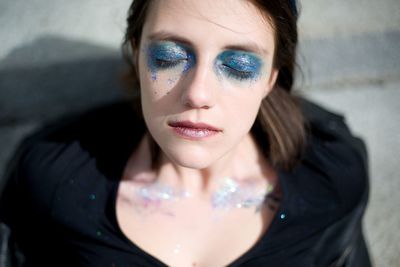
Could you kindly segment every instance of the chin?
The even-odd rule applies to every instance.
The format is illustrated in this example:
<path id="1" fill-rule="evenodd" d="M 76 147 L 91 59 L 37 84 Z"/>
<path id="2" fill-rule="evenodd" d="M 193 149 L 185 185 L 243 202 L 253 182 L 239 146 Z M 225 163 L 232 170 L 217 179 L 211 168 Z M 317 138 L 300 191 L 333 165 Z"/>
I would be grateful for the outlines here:
<path id="1" fill-rule="evenodd" d="M 210 162 L 202 162 L 198 161 L 194 162 L 193 161 L 189 161 L 185 160 L 187 161 L 175 161 L 176 164 L 178 164 L 183 167 L 193 169 L 199 170 L 204 169 L 210 166 Z"/>
<path id="2" fill-rule="evenodd" d="M 178 151 L 174 150 L 176 151 L 169 151 L 169 153 L 165 153 L 169 159 L 169 160 L 178 165 L 184 167 L 192 169 L 204 169 L 208 167 L 216 160 L 214 157 L 210 156 L 210 153 L 196 153 L 195 151 L 191 151 L 191 153 L 183 153 L 182 151 Z"/>

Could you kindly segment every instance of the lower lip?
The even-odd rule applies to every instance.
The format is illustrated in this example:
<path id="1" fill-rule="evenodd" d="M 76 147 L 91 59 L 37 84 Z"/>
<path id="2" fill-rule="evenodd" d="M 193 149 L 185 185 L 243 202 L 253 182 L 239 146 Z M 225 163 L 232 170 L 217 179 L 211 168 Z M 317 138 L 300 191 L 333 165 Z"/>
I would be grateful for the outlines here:
<path id="1" fill-rule="evenodd" d="M 207 129 L 201 129 L 182 127 L 172 127 L 172 128 L 176 134 L 177 133 L 178 135 L 187 139 L 194 140 L 199 140 L 208 138 L 213 136 L 219 133 L 219 131 L 215 131 Z"/>

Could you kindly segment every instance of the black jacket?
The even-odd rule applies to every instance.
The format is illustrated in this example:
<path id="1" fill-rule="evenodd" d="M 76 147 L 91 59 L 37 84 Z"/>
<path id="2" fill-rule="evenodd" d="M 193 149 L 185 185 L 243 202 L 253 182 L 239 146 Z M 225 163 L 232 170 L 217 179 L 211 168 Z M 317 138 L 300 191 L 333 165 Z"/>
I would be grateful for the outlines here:
<path id="1" fill-rule="evenodd" d="M 139 122 L 128 103 L 118 103 L 89 112 L 77 118 L 66 119 L 46 127 L 23 142 L 9 165 L 8 184 L 2 196 L 0 211 L 2 247 L 7 249 L 0 256 L 3 261 L 18 266 L 24 261 L 26 266 L 166 266 L 161 261 L 142 250 L 124 236 L 116 221 L 114 208 L 117 185 L 127 159 L 145 130 L 144 124 Z M 304 99 L 301 105 L 308 122 L 307 148 L 299 165 L 290 172 L 277 170 L 283 193 L 283 201 L 265 236 L 247 252 L 229 265 L 231 266 L 245 266 L 366 267 L 371 266 L 362 231 L 362 219 L 368 199 L 368 170 L 366 149 L 363 142 L 351 134 L 342 116 L 330 112 Z"/>

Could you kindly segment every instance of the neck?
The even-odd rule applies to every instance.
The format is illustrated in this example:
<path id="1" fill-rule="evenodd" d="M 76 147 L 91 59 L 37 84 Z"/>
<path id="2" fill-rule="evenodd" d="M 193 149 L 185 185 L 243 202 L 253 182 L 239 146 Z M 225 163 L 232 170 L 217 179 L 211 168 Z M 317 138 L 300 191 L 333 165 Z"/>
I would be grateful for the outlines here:
<path id="1" fill-rule="evenodd" d="M 272 170 L 258 149 L 256 144 L 252 136 L 249 133 L 234 149 L 222 157 L 205 168 L 201 169 L 187 168 L 176 163 L 171 160 L 161 151 L 160 167 L 157 171 L 151 170 L 151 157 L 150 155 L 147 135 L 143 138 L 138 148 L 132 156 L 127 165 L 124 176 L 128 179 L 132 179 L 136 182 L 155 183 L 167 185 L 182 191 L 189 192 L 191 196 L 208 197 L 220 187 L 226 180 L 226 178 L 230 178 L 240 183 L 245 182 L 262 182 L 267 183 L 266 177 L 270 177 Z"/>

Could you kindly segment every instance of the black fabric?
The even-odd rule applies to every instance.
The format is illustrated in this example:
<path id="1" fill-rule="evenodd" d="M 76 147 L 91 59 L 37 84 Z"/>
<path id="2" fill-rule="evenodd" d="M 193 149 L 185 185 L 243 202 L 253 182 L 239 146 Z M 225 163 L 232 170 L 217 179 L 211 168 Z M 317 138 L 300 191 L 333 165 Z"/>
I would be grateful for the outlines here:
<path id="1" fill-rule="evenodd" d="M 118 226 L 115 215 L 115 201 L 118 183 L 127 160 L 145 131 L 144 124 L 135 115 L 128 103 L 117 103 L 87 113 L 81 116 L 48 126 L 23 142 L 10 165 L 8 183 L 1 200 L 0 220 L 10 227 L 19 249 L 25 256 L 25 266 L 86 266 L 90 267 L 161 266 L 165 264 L 143 251 L 124 236 Z M 268 230 L 258 243 L 229 266 L 305 266 L 309 267 L 330 266 L 370 267 L 368 252 L 363 236 L 361 223 L 368 197 L 367 153 L 363 141 L 351 135 L 342 116 L 327 111 L 316 105 L 304 100 L 301 105 L 308 120 L 309 131 L 307 147 L 300 164 L 291 172 L 277 170 L 284 198 Z"/>

